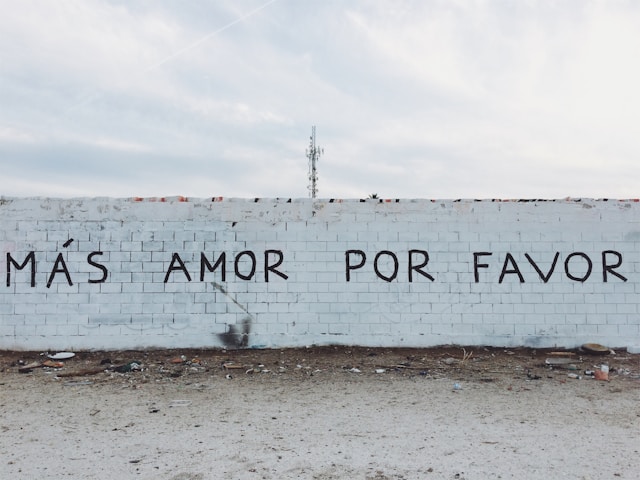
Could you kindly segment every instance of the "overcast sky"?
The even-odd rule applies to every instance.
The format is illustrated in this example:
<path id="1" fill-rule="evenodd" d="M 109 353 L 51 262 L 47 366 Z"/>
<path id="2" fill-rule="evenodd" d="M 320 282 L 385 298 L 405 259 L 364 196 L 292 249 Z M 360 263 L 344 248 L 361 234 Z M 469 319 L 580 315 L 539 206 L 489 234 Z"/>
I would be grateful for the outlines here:
<path id="1" fill-rule="evenodd" d="M 305 153 L 314 124 L 317 144 L 325 150 L 318 163 L 320 198 L 362 198 L 374 192 L 385 198 L 634 198 L 640 195 L 640 1 L 303 0 L 127 1 L 86 0 L 26 1 L 0 0 L 0 196 L 72 196 L 309 197 L 308 162 Z"/>

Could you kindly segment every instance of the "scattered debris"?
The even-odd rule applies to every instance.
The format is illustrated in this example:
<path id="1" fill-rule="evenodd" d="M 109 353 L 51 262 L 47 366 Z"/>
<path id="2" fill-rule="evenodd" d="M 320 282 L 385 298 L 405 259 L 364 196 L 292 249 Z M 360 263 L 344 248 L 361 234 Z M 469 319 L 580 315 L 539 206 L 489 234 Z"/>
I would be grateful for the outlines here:
<path id="1" fill-rule="evenodd" d="M 594 373 L 594 377 L 596 380 L 605 381 L 609 381 L 609 368 L 608 366 L 603 364 L 600 368 L 595 370 Z"/>
<path id="2" fill-rule="evenodd" d="M 65 360 L 73 358 L 76 354 L 72 352 L 60 352 L 52 355 L 48 355 L 48 358 L 54 360 Z"/>
<path id="3" fill-rule="evenodd" d="M 231 370 L 238 369 L 238 370 L 247 368 L 247 366 L 238 364 L 234 364 L 233 362 L 226 362 L 222 364 L 223 368 L 227 370 Z"/>
<path id="4" fill-rule="evenodd" d="M 120 373 L 126 373 L 134 371 L 140 371 L 142 368 L 142 362 L 138 361 L 133 361 L 126 364 L 114 367 L 113 371 Z"/>
<path id="5" fill-rule="evenodd" d="M 553 368 L 560 368 L 568 370 L 578 370 L 577 363 L 580 363 L 581 360 L 577 359 L 562 357 L 551 357 L 545 359 L 545 365 L 549 366 Z"/>
<path id="6" fill-rule="evenodd" d="M 460 363 L 461 367 L 464 367 L 469 360 L 470 360 L 473 355 L 473 352 L 471 352 L 467 353 L 465 349 L 463 347 L 463 357 Z"/>
<path id="7" fill-rule="evenodd" d="M 531 373 L 529 369 L 527 371 L 527 378 L 531 380 L 538 380 L 542 378 L 541 376 L 534 374 Z"/>
<path id="8" fill-rule="evenodd" d="M 49 360 L 44 361 L 42 364 L 43 367 L 56 368 L 62 368 L 64 367 L 64 363 L 59 361 Z"/>
<path id="9" fill-rule="evenodd" d="M 39 368 L 43 365 L 39 362 L 31 362 L 31 363 L 20 366 L 18 370 L 19 373 L 30 373 L 32 372 L 34 368 Z"/>
<path id="10" fill-rule="evenodd" d="M 67 372 L 57 373 L 57 377 L 63 378 L 68 377 L 84 376 L 89 375 L 94 375 L 105 372 L 105 368 L 89 368 L 85 369 Z"/>
<path id="11" fill-rule="evenodd" d="M 89 375 L 101 375 L 100 383 L 112 380 L 126 381 L 129 387 L 137 388 L 148 382 L 176 382 L 187 385 L 194 385 L 193 381 L 204 381 L 204 376 L 230 380 L 243 371 L 247 380 L 261 381 L 259 373 L 288 376 L 328 376 L 343 372 L 366 376 L 383 374 L 410 378 L 449 379 L 454 382 L 475 384 L 504 381 L 505 375 L 527 382 L 551 379 L 570 381 L 567 375 L 571 373 L 584 379 L 599 379 L 633 382 L 640 378 L 637 356 L 624 351 L 622 355 L 613 355 L 610 350 L 607 359 L 593 356 L 579 348 L 574 350 L 522 348 L 513 350 L 493 347 L 477 348 L 472 352 L 460 347 L 451 346 L 428 349 L 344 347 L 325 347 L 312 346 L 300 349 L 264 350 L 195 350 L 146 352 L 142 351 L 122 351 L 110 354 L 110 358 L 103 352 L 83 352 L 81 356 L 76 353 L 73 362 L 50 359 L 47 352 L 8 352 L 4 355 L 6 371 L 34 375 L 28 378 L 48 378 L 53 381 L 70 377 L 80 380 Z M 609 365 L 609 371 L 602 372 L 602 363 Z M 215 375 L 217 368 L 223 375 Z"/>
<path id="12" fill-rule="evenodd" d="M 611 349 L 605 346 L 595 343 L 587 343 L 582 345 L 581 349 L 585 352 L 592 354 L 601 355 L 606 355 L 610 353 Z"/>

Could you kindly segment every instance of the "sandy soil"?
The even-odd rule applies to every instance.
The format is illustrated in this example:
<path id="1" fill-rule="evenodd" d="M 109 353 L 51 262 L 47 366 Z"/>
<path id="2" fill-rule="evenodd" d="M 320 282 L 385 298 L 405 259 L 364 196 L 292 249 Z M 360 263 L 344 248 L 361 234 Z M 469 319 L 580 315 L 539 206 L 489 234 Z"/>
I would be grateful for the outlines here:
<path id="1" fill-rule="evenodd" d="M 60 368 L 34 367 L 27 373 L 18 373 L 27 364 L 47 360 L 40 352 L 0 352 L 0 479 L 96 478 L 186 479 L 475 479 L 640 479 L 640 356 L 623 353 L 595 357 L 580 352 L 564 357 L 547 350 L 466 348 L 412 349 L 377 349 L 329 347 L 286 350 L 103 352 L 79 353 Z M 583 374 L 606 362 L 610 368 L 610 381 L 597 381 Z M 577 370 L 545 365 L 548 358 L 571 358 Z M 137 360 L 142 370 L 120 373 L 113 369 Z M 579 380 L 568 377 L 573 373 L 583 375 Z"/>

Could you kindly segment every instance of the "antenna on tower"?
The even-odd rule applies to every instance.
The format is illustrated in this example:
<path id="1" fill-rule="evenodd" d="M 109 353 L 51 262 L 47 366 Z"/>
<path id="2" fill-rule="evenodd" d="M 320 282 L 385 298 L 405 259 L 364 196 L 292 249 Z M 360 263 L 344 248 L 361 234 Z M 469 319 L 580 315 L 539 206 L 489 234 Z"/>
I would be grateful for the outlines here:
<path id="1" fill-rule="evenodd" d="M 320 155 L 324 153 L 324 149 L 316 146 L 315 141 L 315 135 L 316 127 L 312 125 L 312 133 L 310 139 L 310 145 L 306 152 L 306 155 L 309 160 L 309 179 L 310 183 L 308 189 L 309 189 L 311 198 L 316 198 L 318 190 L 317 185 L 318 180 L 317 169 L 317 165 Z"/>

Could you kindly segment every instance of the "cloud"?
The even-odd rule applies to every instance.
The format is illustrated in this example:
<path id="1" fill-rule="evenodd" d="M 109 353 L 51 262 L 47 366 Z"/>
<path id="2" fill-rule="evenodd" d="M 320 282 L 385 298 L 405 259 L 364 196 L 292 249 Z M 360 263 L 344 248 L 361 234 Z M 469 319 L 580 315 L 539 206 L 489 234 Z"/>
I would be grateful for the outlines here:
<path id="1" fill-rule="evenodd" d="M 640 66 L 633 60 L 640 46 L 640 6 L 631 1 L 570 3 L 433 1 L 353 2 L 226 1 L 190 4 L 167 2 L 138 3 L 92 0 L 54 2 L 18 1 L 0 17 L 0 167 L 11 180 L 3 193 L 30 195 L 130 195 L 255 196 L 308 196 L 306 147 L 312 124 L 317 126 L 317 140 L 326 150 L 320 162 L 320 195 L 341 198 L 366 196 L 374 191 L 387 197 L 490 197 L 637 196 L 638 125 L 635 120 L 640 98 L 635 92 L 640 79 Z"/>

